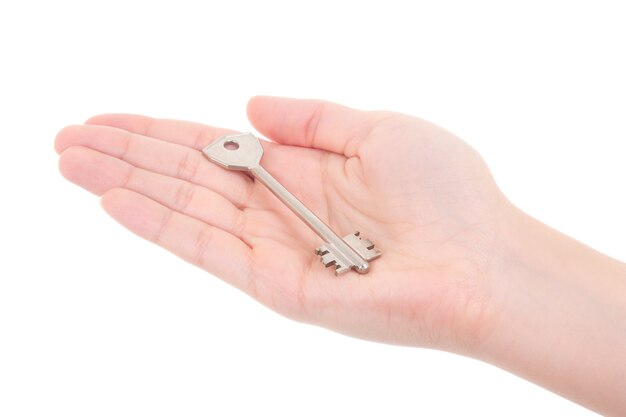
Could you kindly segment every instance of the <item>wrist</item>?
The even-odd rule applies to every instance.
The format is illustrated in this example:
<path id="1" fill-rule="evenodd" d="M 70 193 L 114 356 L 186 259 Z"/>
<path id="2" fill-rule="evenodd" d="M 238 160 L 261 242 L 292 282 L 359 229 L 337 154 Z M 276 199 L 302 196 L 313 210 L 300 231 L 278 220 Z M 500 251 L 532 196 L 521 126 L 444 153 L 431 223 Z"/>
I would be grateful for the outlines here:
<path id="1" fill-rule="evenodd" d="M 512 207 L 503 228 L 491 274 L 490 295 L 493 314 L 487 334 L 476 356 L 528 379 L 591 408 L 609 413 L 626 408 L 626 393 L 623 386 L 626 374 L 626 267 L 622 263 L 605 256 L 554 230 Z"/>

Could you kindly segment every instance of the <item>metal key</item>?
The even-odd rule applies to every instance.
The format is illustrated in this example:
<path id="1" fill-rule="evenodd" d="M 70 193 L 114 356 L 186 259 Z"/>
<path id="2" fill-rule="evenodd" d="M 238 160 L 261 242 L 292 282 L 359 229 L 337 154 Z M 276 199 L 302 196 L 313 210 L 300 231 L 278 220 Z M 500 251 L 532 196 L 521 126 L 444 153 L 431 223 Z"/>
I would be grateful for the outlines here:
<path id="1" fill-rule="evenodd" d="M 334 265 L 336 276 L 351 269 L 361 273 L 369 272 L 369 261 L 379 257 L 381 253 L 370 240 L 361 238 L 359 231 L 348 235 L 343 239 L 334 232 L 330 228 L 284 187 L 269 173 L 260 164 L 263 153 L 263 149 L 258 138 L 249 132 L 221 137 L 201 150 L 209 160 L 227 169 L 247 172 L 263 184 L 326 242 L 316 249 L 316 254 L 321 255 L 321 261 L 326 267 Z"/>

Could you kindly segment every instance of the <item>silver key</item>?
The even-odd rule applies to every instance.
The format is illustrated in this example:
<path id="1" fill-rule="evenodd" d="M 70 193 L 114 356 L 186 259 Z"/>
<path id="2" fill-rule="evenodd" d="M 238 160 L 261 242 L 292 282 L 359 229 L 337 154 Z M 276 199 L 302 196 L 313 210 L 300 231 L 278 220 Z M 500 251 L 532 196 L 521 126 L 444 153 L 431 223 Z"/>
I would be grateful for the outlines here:
<path id="1" fill-rule="evenodd" d="M 334 266 L 336 276 L 351 269 L 364 274 L 369 271 L 369 261 L 373 260 L 381 255 L 380 251 L 374 248 L 374 244 L 370 240 L 362 238 L 359 232 L 355 232 L 342 239 L 292 194 L 278 182 L 275 178 L 260 165 L 263 149 L 258 138 L 250 133 L 242 133 L 219 138 L 202 150 L 205 156 L 211 161 L 227 169 L 247 172 L 263 184 L 326 242 L 316 249 L 316 254 L 321 255 L 321 261 L 326 267 Z"/>

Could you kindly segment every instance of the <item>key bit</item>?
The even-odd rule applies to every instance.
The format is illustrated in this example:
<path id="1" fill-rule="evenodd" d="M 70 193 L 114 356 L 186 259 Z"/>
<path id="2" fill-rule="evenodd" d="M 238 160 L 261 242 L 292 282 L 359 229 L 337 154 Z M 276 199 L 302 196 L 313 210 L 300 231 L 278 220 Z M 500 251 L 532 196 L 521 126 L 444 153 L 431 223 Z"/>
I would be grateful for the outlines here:
<path id="1" fill-rule="evenodd" d="M 360 236 L 360 231 L 355 232 L 344 237 L 344 241 L 353 249 L 363 258 L 368 261 L 374 260 L 375 259 L 382 255 L 382 254 L 369 239 L 365 239 Z"/>
<path id="2" fill-rule="evenodd" d="M 321 256 L 320 260 L 325 267 L 333 266 L 335 270 L 336 276 L 351 269 L 334 255 L 326 246 L 322 247 L 317 249 L 316 253 Z"/>

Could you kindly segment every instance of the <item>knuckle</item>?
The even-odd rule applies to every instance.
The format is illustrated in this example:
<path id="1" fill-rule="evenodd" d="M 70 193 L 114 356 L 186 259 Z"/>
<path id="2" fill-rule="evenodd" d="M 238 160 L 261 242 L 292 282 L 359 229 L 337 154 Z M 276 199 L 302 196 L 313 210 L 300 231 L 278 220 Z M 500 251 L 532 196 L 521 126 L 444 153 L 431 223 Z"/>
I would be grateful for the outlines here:
<path id="1" fill-rule="evenodd" d="M 183 182 L 178 187 L 173 201 L 174 207 L 177 211 L 183 212 L 187 212 L 189 206 L 195 195 L 196 189 L 194 185 L 189 183 Z"/>
<path id="2" fill-rule="evenodd" d="M 313 146 L 316 140 L 318 127 L 320 123 L 324 109 L 324 103 L 320 102 L 316 107 L 304 124 L 304 138 L 306 146 Z"/>
<path id="3" fill-rule="evenodd" d="M 193 246 L 191 254 L 193 263 L 203 268 L 205 265 L 206 254 L 210 247 L 213 236 L 213 231 L 208 227 L 201 228 L 196 236 Z"/>
<path id="4" fill-rule="evenodd" d="M 186 151 L 183 155 L 179 161 L 176 171 L 176 177 L 187 180 L 191 180 L 195 177 L 197 172 L 199 168 L 200 162 L 199 154 L 194 151 Z"/>
<path id="5" fill-rule="evenodd" d="M 158 244 L 163 244 L 165 240 L 166 233 L 168 232 L 169 225 L 171 220 L 173 216 L 173 211 L 168 210 L 162 218 L 161 223 L 152 240 Z"/>
<path id="6" fill-rule="evenodd" d="M 193 145 L 194 149 L 201 149 L 208 144 L 215 135 L 215 129 L 210 126 L 203 126 L 199 131 L 196 136 L 194 140 L 194 144 Z"/>

